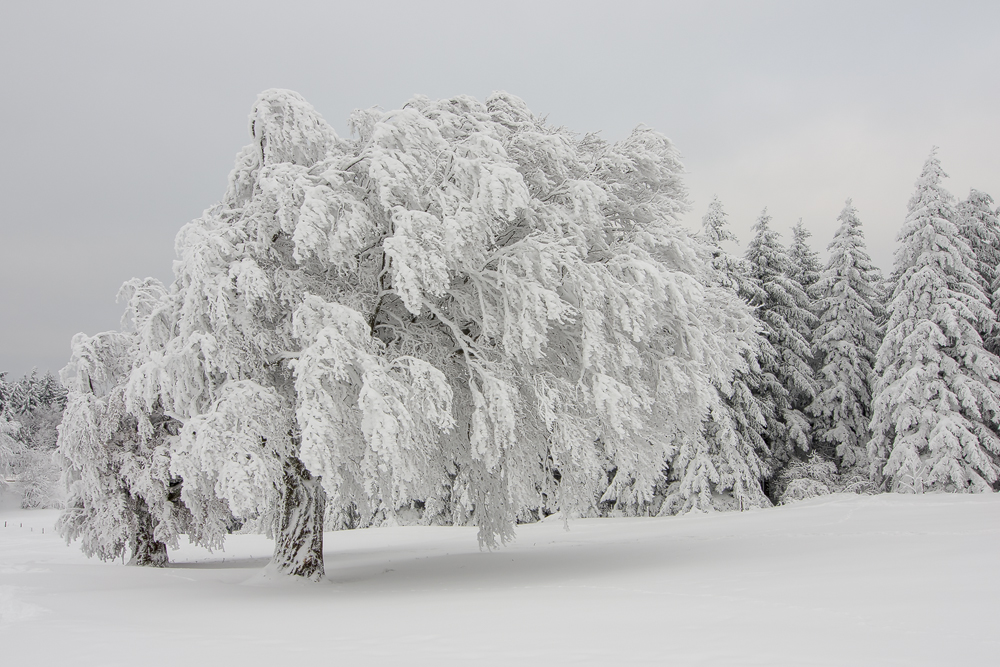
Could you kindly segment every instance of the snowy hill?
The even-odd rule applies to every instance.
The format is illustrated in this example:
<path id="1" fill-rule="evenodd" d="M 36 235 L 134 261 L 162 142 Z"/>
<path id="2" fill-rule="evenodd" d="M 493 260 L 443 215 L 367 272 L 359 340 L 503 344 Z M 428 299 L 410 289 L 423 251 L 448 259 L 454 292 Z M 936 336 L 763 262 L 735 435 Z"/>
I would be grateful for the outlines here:
<path id="1" fill-rule="evenodd" d="M 273 545 L 261 536 L 232 536 L 222 554 L 188 546 L 173 552 L 169 569 L 130 568 L 87 559 L 53 534 L 54 511 L 2 510 L 0 534 L 0 640 L 4 665 L 290 665 L 320 657 L 322 664 L 357 665 L 533 664 L 812 665 L 933 665 L 988 664 L 1000 655 L 995 613 L 1000 586 L 1000 494 L 979 495 L 830 496 L 770 510 L 657 519 L 596 519 L 572 521 L 567 532 L 559 519 L 519 527 L 516 543 L 492 553 L 478 551 L 474 528 L 401 527 L 327 533 L 325 552 L 327 581 L 319 584 L 273 584 L 261 575 Z"/>

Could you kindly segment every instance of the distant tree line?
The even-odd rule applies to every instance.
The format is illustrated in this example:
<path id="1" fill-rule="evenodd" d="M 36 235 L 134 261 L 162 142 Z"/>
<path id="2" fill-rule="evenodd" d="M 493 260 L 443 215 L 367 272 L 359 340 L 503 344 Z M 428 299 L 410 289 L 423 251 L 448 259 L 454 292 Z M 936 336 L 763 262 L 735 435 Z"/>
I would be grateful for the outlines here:
<path id="1" fill-rule="evenodd" d="M 49 374 L 42 376 L 34 371 L 17 381 L 9 381 L 5 373 L 0 373 L 0 491 L 9 492 L 17 497 L 24 508 L 60 506 L 60 494 L 56 485 L 59 475 L 59 467 L 51 459 L 57 445 L 57 430 L 66 402 L 67 391 L 53 375 Z"/>

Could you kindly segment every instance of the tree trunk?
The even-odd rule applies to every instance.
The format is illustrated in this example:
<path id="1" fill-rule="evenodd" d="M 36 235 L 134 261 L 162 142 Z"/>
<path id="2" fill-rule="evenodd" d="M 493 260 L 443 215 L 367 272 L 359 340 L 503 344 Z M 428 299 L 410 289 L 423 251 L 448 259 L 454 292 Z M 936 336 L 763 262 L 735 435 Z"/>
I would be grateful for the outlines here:
<path id="1" fill-rule="evenodd" d="M 293 456 L 284 462 L 284 490 L 280 502 L 275 539 L 275 549 L 271 564 L 272 569 L 277 573 L 301 577 L 314 581 L 320 581 L 324 575 L 323 552 L 323 531 L 326 497 L 319 478 L 312 476 L 299 459 Z"/>
<path id="2" fill-rule="evenodd" d="M 132 511 L 133 529 L 130 546 L 132 555 L 127 565 L 136 566 L 165 567 L 168 562 L 168 557 L 166 544 L 155 539 L 153 518 L 146 504 L 139 496 L 129 496 L 128 503 Z"/>

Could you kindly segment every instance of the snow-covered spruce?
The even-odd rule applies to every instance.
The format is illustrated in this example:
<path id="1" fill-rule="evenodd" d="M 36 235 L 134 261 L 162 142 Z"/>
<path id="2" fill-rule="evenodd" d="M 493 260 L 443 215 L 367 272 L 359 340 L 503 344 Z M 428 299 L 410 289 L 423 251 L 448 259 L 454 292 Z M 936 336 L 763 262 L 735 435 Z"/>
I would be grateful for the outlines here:
<path id="1" fill-rule="evenodd" d="M 870 432 L 873 368 L 883 333 L 878 324 L 882 309 L 876 290 L 881 276 L 867 252 L 861 222 L 852 203 L 848 200 L 838 218 L 841 223 L 828 247 L 830 257 L 815 287 L 820 322 L 814 334 L 814 355 L 821 367 L 817 375 L 820 390 L 808 411 L 815 417 L 814 432 L 817 441 L 835 448 L 836 458 L 842 469 L 863 469 L 866 475 L 868 465 L 867 448 Z"/>
<path id="2" fill-rule="evenodd" d="M 767 446 L 763 437 L 767 422 L 773 415 L 773 406 L 765 401 L 767 397 L 758 395 L 766 380 L 759 359 L 762 349 L 773 355 L 770 344 L 758 334 L 744 353 L 745 367 L 736 371 L 730 383 L 716 386 L 717 396 L 711 405 L 700 437 L 687 440 L 671 463 L 671 476 L 674 480 L 660 513 L 680 513 L 692 510 L 706 511 L 718 508 L 744 509 L 771 505 L 763 491 L 763 479 L 766 473 Z M 719 199 L 714 197 L 702 221 L 701 239 L 709 258 L 708 284 L 734 292 L 748 302 L 757 292 L 756 284 L 748 277 L 747 263 L 724 250 L 723 243 L 737 241 L 729 229 L 726 215 Z"/>
<path id="3" fill-rule="evenodd" d="M 788 248 L 789 264 L 789 276 L 799 284 L 810 299 L 810 306 L 817 297 L 814 291 L 814 286 L 819 279 L 822 267 L 818 254 L 809 244 L 812 233 L 805 227 L 801 217 L 792 228 L 792 242 Z"/>
<path id="4" fill-rule="evenodd" d="M 997 269 L 1000 262 L 1000 227 L 997 213 L 993 208 L 994 202 L 988 194 L 972 189 L 967 199 L 959 203 L 956 208 L 956 223 L 963 239 L 968 243 L 974 259 L 971 266 L 979 276 L 981 289 L 990 297 L 994 313 L 1000 313 L 1000 283 L 998 279 Z M 996 354 L 1000 351 L 1000 330 L 980 328 L 979 332 L 989 351 Z"/>
<path id="5" fill-rule="evenodd" d="M 953 197 L 942 187 L 944 173 L 934 150 L 926 161 L 898 238 L 900 245 L 895 253 L 894 286 L 886 334 L 878 353 L 870 451 L 872 475 L 884 477 L 884 484 L 893 491 L 920 492 L 936 489 L 963 492 L 989 491 L 1000 475 L 1000 402 L 1000 359 L 985 349 L 979 333 L 995 326 L 995 316 L 981 287 L 972 250 L 956 229 Z"/>
<path id="6" fill-rule="evenodd" d="M 353 139 L 340 138 L 308 103 L 291 91 L 269 90 L 256 101 L 250 119 L 251 144 L 240 153 L 224 199 L 179 232 L 175 284 L 160 303 L 165 324 L 143 335 L 144 362 L 131 373 L 128 396 L 150 409 L 157 404 L 183 424 L 170 469 L 184 479 L 183 498 L 205 532 L 222 539 L 229 516 L 273 525 L 278 542 L 271 569 L 312 579 L 322 576 L 322 535 L 316 527 L 325 494 L 331 515 L 392 516 L 415 501 L 423 504 L 424 519 L 477 524 L 485 546 L 510 538 L 516 519 L 541 511 L 590 512 L 599 500 L 633 510 L 649 506 L 667 463 L 687 437 L 700 432 L 704 416 L 753 346 L 754 330 L 747 307 L 731 292 L 702 285 L 704 266 L 675 217 L 686 207 L 678 156 L 666 137 L 642 127 L 616 145 L 544 124 L 517 97 L 494 93 L 484 104 L 467 97 L 436 101 L 417 96 L 398 111 L 357 111 L 352 118 Z"/>
<path id="7" fill-rule="evenodd" d="M 799 283 L 790 276 L 792 269 L 788 255 L 779 242 L 777 232 L 770 228 L 770 218 L 765 208 L 754 227 L 755 234 L 746 252 L 751 278 L 756 282 L 757 292 L 750 302 L 763 326 L 763 335 L 773 348 L 773 354 L 762 353 L 761 360 L 764 381 L 759 391 L 765 402 L 773 405 L 775 418 L 769 421 L 765 437 L 774 466 L 788 461 L 797 450 L 804 452 L 810 449 L 812 425 L 802 410 L 814 400 L 817 387 L 812 369 L 810 344 L 806 337 L 815 320 L 809 308 L 809 299 Z"/>
<path id="8" fill-rule="evenodd" d="M 819 322 L 817 303 L 818 297 L 815 286 L 819 279 L 822 268 L 818 253 L 808 244 L 812 234 L 804 225 L 801 217 L 792 228 L 792 241 L 788 250 L 789 265 L 788 276 L 801 287 L 807 298 L 801 303 L 814 317 L 808 320 L 802 320 L 799 325 L 802 336 L 812 346 L 816 328 Z M 819 369 L 818 360 L 810 353 L 809 361 L 814 373 Z M 809 402 L 803 397 L 796 405 L 805 412 Z"/>
<path id="9" fill-rule="evenodd" d="M 79 539 L 84 553 L 109 561 L 123 555 L 127 548 L 131 555 L 130 564 L 160 566 L 167 564 L 167 546 L 176 547 L 178 535 L 186 533 L 196 542 L 202 541 L 187 509 L 179 502 L 180 481 L 169 472 L 169 442 L 179 426 L 155 405 L 150 408 L 132 403 L 127 386 L 132 367 L 140 352 L 137 331 L 148 324 L 148 315 L 164 292 L 158 283 L 133 281 L 124 286 L 121 295 L 126 298 L 136 326 L 125 332 L 108 332 L 89 337 L 79 333 L 72 340 L 72 359 L 60 375 L 68 391 L 67 406 L 60 427 L 56 457 L 62 468 L 67 504 L 55 527 L 68 542 Z"/>

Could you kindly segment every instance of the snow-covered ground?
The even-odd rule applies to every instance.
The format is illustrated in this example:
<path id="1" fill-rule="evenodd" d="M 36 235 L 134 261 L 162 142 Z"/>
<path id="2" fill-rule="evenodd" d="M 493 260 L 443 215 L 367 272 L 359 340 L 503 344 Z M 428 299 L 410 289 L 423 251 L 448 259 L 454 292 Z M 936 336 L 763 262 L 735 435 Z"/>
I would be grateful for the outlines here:
<path id="1" fill-rule="evenodd" d="M 187 546 L 171 553 L 172 566 L 159 571 L 91 561 L 52 533 L 56 512 L 0 509 L 0 661 L 4 665 L 260 665 L 329 664 L 341 665 L 628 664 L 715 665 L 984 665 L 1000 659 L 997 602 L 1000 598 L 1000 496 L 935 495 L 831 496 L 771 510 L 658 519 L 597 519 L 572 521 L 568 532 L 557 519 L 520 527 L 515 544 L 494 552 L 479 552 L 472 528 L 396 527 L 326 534 L 327 584 L 275 584 L 260 580 L 272 544 L 261 536 L 233 536 L 222 554 Z"/>

